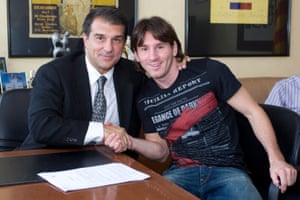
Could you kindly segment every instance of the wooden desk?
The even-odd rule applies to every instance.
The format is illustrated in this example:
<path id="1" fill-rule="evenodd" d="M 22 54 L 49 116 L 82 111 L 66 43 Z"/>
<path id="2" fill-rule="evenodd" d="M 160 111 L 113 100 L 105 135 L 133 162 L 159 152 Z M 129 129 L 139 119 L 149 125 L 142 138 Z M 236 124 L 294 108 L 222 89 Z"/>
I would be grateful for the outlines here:
<path id="1" fill-rule="evenodd" d="M 46 182 L 34 183 L 0 187 L 0 197 L 4 200 L 51 200 L 99 200 L 103 199 L 108 200 L 141 200 L 145 199 L 150 200 L 196 200 L 198 198 L 189 193 L 172 183 L 168 181 L 158 174 L 140 163 L 123 154 L 115 154 L 107 148 L 102 146 L 97 147 L 83 148 L 88 150 L 93 149 L 101 152 L 108 157 L 116 161 L 120 162 L 145 173 L 149 174 L 152 178 L 142 181 L 132 182 L 113 185 L 69 192 L 64 193 L 56 188 L 52 185 Z M 62 152 L 70 151 L 83 150 L 83 149 L 70 150 L 62 149 L 48 150 L 44 149 L 42 150 L 16 151 L 10 152 L 0 152 L 0 157 L 4 157 L 26 155 L 42 154 Z"/>

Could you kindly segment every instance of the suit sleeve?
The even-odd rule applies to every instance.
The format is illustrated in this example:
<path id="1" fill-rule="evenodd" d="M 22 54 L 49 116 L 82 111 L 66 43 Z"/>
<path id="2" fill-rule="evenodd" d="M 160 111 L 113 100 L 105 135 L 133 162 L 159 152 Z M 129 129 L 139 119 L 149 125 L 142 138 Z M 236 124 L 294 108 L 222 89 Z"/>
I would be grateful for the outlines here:
<path id="1" fill-rule="evenodd" d="M 80 93 L 76 93 L 74 82 L 72 74 L 66 75 L 63 70 L 58 69 L 58 67 L 50 64 L 47 64 L 39 69 L 38 73 L 36 75 L 33 85 L 31 100 L 29 110 L 29 129 L 31 135 L 37 143 L 45 144 L 49 146 L 83 145 L 84 138 L 87 130 L 90 116 L 86 112 L 86 105 L 81 105 L 84 100 L 80 100 Z M 80 83 L 80 80 L 76 81 Z"/>

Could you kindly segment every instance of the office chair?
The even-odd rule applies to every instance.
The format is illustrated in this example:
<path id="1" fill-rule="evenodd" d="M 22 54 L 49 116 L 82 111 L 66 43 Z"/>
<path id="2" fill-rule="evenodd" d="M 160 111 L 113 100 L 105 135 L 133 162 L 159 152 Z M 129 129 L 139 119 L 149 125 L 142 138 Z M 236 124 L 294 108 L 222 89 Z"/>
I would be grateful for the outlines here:
<path id="1" fill-rule="evenodd" d="M 16 89 L 7 91 L 2 94 L 2 99 L 0 105 L 0 151 L 8 151 L 13 150 L 20 145 L 28 134 L 28 127 L 27 120 L 28 118 L 27 113 L 29 105 L 30 95 L 30 89 Z"/>
<path id="2" fill-rule="evenodd" d="M 287 193 L 281 194 L 277 187 L 272 182 L 269 173 L 269 164 L 266 152 L 256 138 L 249 123 L 246 118 L 239 113 L 236 114 L 240 135 L 241 145 L 244 151 L 246 160 L 250 173 L 250 175 L 255 185 L 265 200 L 291 200 L 300 199 L 300 185 L 299 176 L 296 184 L 288 188 Z M 287 162 L 288 162 L 297 168 L 300 164 L 300 116 L 296 113 L 288 109 L 276 106 L 261 104 L 262 107 L 269 117 L 276 133 L 277 140 L 281 150 Z"/>

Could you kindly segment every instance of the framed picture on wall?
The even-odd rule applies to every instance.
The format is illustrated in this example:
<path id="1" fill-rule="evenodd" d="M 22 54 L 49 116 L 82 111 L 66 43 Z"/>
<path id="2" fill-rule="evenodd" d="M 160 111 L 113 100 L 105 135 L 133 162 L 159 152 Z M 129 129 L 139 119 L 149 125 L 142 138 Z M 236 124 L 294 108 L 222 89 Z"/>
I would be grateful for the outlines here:
<path id="1" fill-rule="evenodd" d="M 72 35 L 68 38 L 70 51 L 82 50 L 83 46 L 81 38 L 81 27 L 86 14 L 92 9 L 99 6 L 111 6 L 118 7 L 128 19 L 128 33 L 131 33 L 136 19 L 137 0 L 117 0 L 95 1 L 87 1 L 83 0 L 79 1 L 70 0 L 50 1 L 44 1 L 45 2 L 60 2 L 56 4 L 46 3 L 39 3 L 43 1 L 23 0 L 7 0 L 8 25 L 9 51 L 9 57 L 52 57 L 53 50 L 52 35 L 56 32 L 62 35 L 68 31 Z M 65 17 L 66 13 L 72 16 Z M 68 23 L 72 21 L 76 21 L 76 23 Z M 70 24 L 76 25 L 76 27 L 71 26 Z"/>
<path id="2" fill-rule="evenodd" d="M 14 89 L 27 88 L 26 76 L 25 72 L 15 72 L 13 73 L 1 73 L 0 80 L 1 78 L 1 88 L 2 92 L 3 92 Z"/>
<path id="3" fill-rule="evenodd" d="M 290 31 L 291 0 L 250 0 L 246 3 L 243 1 L 226 1 L 210 0 L 186 0 L 186 51 L 187 55 L 196 57 L 211 56 L 289 56 Z M 262 14 L 265 20 L 257 21 L 256 18 L 260 19 Z M 265 2 L 263 9 L 259 3 Z M 238 12 L 241 15 L 235 16 Z M 246 16 L 240 17 L 243 13 Z M 220 8 L 220 3 L 223 6 Z M 239 20 L 232 20 L 237 18 Z M 218 14 L 216 18 L 216 13 Z"/>
<path id="4" fill-rule="evenodd" d="M 7 72 L 6 63 L 5 57 L 0 57 L 0 78 L 2 73 L 6 73 Z M 2 92 L 2 88 L 1 77 L 0 80 L 0 95 Z"/>
<path id="5" fill-rule="evenodd" d="M 6 66 L 6 62 L 5 57 L 0 57 L 0 73 L 5 72 L 7 72 Z"/>

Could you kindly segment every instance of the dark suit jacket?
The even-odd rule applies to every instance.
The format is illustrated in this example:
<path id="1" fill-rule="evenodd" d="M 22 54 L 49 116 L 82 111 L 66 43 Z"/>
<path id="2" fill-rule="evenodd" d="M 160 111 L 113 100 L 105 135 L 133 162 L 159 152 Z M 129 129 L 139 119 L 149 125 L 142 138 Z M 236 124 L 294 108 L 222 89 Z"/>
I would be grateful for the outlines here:
<path id="1" fill-rule="evenodd" d="M 54 146 L 82 146 L 88 127 L 92 112 L 91 98 L 89 80 L 83 51 L 81 52 L 56 59 L 40 67 L 34 80 L 30 105 L 29 110 L 29 134 L 20 149 L 40 148 Z M 137 93 L 144 79 L 144 75 L 136 71 L 133 62 L 122 58 L 115 66 L 114 74 L 113 75 L 118 105 L 120 126 L 125 128 L 130 135 L 137 137 L 140 131 L 140 121 L 136 110 L 135 99 Z"/>

